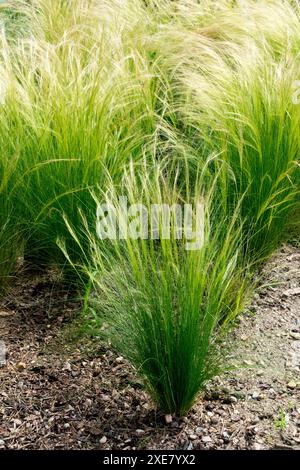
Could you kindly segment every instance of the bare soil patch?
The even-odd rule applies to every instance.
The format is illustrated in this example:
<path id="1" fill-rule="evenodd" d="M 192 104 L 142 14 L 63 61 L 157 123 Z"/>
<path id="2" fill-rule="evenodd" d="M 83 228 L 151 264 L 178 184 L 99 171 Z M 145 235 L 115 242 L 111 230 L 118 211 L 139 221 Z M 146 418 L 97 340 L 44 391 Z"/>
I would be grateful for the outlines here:
<path id="1" fill-rule="evenodd" d="M 264 272 L 264 287 L 259 292 L 228 341 L 232 346 L 229 361 L 235 367 L 210 383 L 186 418 L 173 420 L 167 426 L 163 415 L 157 412 L 131 367 L 100 341 L 83 338 L 76 342 L 67 340 L 66 334 L 81 306 L 75 293 L 67 289 L 54 272 L 39 274 L 19 272 L 10 291 L 0 304 L 0 339 L 5 342 L 8 354 L 6 364 L 0 368 L 0 448 L 11 449 L 207 449 L 239 449 L 300 448 L 300 249 L 287 245 L 267 265 Z"/>

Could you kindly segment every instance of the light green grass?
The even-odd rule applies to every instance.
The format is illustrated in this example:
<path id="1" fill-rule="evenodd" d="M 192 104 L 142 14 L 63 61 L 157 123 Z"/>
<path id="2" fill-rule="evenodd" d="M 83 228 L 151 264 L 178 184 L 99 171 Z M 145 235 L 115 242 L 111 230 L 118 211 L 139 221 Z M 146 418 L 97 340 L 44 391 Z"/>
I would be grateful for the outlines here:
<path id="1" fill-rule="evenodd" d="M 86 268 L 93 287 L 92 308 L 104 321 L 106 337 L 120 353 L 130 360 L 144 381 L 146 387 L 154 399 L 165 412 L 185 414 L 207 381 L 224 367 L 224 352 L 219 343 L 248 299 L 250 288 L 248 276 L 240 267 L 241 245 L 241 233 L 238 217 L 227 220 L 212 212 L 212 207 L 216 212 L 215 187 L 208 193 L 203 192 L 202 171 L 198 176 L 197 190 L 186 194 L 186 202 L 203 201 L 205 210 L 205 228 L 202 248 L 194 251 L 186 251 L 186 240 L 178 240 L 172 236 L 170 240 L 164 240 L 161 232 L 158 240 L 99 240 L 87 229 L 93 253 Z M 175 176 L 164 167 L 145 165 L 125 175 L 118 193 L 111 187 L 99 202 L 103 201 L 114 206 L 119 214 L 118 194 L 126 196 L 130 205 L 140 200 L 150 212 L 152 203 L 161 204 L 167 202 L 171 205 L 184 202 L 174 186 Z M 70 227 L 70 231 L 76 239 L 75 227 Z"/>
<path id="2" fill-rule="evenodd" d="M 0 91 L 6 90 L 0 97 L 0 281 L 12 274 L 18 257 L 24 255 L 26 261 L 43 267 L 54 263 L 85 284 L 90 281 L 97 296 L 95 309 L 101 321 L 107 320 L 109 337 L 117 348 L 132 361 L 155 399 L 164 410 L 182 414 L 188 411 L 200 388 L 221 366 L 221 338 L 248 298 L 249 282 L 256 269 L 285 239 L 290 226 L 299 227 L 299 177 L 300 107 L 292 102 L 294 82 L 299 79 L 300 14 L 298 2 L 280 0 L 241 1 L 97 0 L 17 0 L 0 9 Z M 129 241 L 118 244 L 99 242 L 95 232 L 97 202 L 103 198 L 115 203 L 122 191 L 133 202 L 182 202 L 205 199 L 205 241 L 201 250 L 187 253 L 181 240 Z"/>

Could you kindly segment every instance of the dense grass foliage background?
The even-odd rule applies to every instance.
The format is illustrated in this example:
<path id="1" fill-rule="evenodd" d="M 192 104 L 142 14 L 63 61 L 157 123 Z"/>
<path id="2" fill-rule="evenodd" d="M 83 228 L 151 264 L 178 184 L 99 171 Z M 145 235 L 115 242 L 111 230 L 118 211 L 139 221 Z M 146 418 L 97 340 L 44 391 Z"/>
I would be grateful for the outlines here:
<path id="1" fill-rule="evenodd" d="M 26 263 L 41 268 L 54 264 L 61 267 L 68 279 L 93 293 L 92 310 L 106 323 L 106 336 L 135 366 L 153 397 L 165 411 L 186 414 L 204 383 L 223 367 L 221 339 L 244 306 L 253 288 L 258 267 L 284 239 L 290 228 L 299 226 L 299 173 L 300 106 L 292 100 L 296 81 L 300 79 L 300 9 L 297 1 L 165 0 L 10 0 L 0 7 L 0 276 L 2 286 L 13 273 L 18 257 L 24 257 Z M 96 233 L 96 204 L 106 201 L 117 207 L 119 195 L 125 195 L 130 203 L 194 203 L 201 199 L 205 207 L 204 242 L 200 250 L 186 252 L 184 240 L 128 240 L 120 242 L 99 240 Z"/>

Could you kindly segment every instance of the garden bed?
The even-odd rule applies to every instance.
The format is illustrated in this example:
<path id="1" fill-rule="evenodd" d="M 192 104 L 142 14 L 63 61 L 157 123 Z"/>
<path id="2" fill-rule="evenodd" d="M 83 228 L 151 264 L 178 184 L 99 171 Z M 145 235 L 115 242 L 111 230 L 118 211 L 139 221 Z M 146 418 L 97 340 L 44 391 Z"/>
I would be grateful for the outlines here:
<path id="1" fill-rule="evenodd" d="M 277 448 L 300 449 L 300 249 L 287 245 L 265 267 L 263 280 L 265 285 L 256 296 L 248 311 L 240 317 L 238 327 L 227 341 L 231 346 L 228 361 L 239 368 L 227 372 L 209 384 L 188 415 L 182 419 L 173 418 L 169 424 L 165 424 L 165 416 L 156 410 L 130 365 L 97 339 L 80 338 L 74 341 L 74 331 L 77 327 L 76 314 L 82 308 L 74 292 L 68 290 L 53 270 L 43 274 L 25 272 L 21 267 L 9 292 L 0 305 L 0 338 L 5 341 L 8 354 L 6 365 L 0 369 L 0 448 L 13 449 L 200 449 L 258 449 Z"/>

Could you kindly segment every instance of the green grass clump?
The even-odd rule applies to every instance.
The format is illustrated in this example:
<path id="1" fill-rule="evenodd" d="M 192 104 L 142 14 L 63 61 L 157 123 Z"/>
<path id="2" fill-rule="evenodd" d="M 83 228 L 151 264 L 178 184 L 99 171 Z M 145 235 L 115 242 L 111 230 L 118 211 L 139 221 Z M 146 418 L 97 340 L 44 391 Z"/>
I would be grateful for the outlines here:
<path id="1" fill-rule="evenodd" d="M 254 64 L 243 66 L 231 75 L 227 83 L 211 83 L 208 93 L 203 99 L 203 112 L 198 111 L 199 120 L 197 123 L 197 107 L 190 106 L 187 112 L 201 134 L 206 124 L 204 136 L 208 148 L 221 153 L 222 160 L 227 162 L 229 170 L 222 173 L 219 183 L 223 186 L 224 202 L 229 213 L 234 210 L 242 195 L 241 214 L 244 224 L 245 253 L 248 260 L 260 262 L 274 251 L 283 238 L 290 215 L 299 204 L 300 173 L 299 160 L 299 141 L 300 108 L 293 104 L 291 98 L 292 85 L 295 74 L 294 64 L 283 62 L 273 65 L 268 54 L 256 58 Z M 197 102 L 197 83 L 194 79 L 193 84 Z M 207 99 L 211 100 L 209 109 L 204 103 Z"/>
<path id="2" fill-rule="evenodd" d="M 112 10 L 108 3 L 79 1 L 55 1 L 55 10 L 49 2 L 41 0 L 30 3 L 19 3 L 19 10 L 26 16 L 30 26 L 29 34 L 17 36 L 13 42 L 8 44 L 4 35 L 0 49 L 0 62 L 7 85 L 7 89 L 0 119 L 0 140 L 3 151 L 2 163 L 6 167 L 17 156 L 16 168 L 8 186 L 9 196 L 15 212 L 28 235 L 25 241 L 25 256 L 41 264 L 65 262 L 55 242 L 58 236 L 68 239 L 68 233 L 61 214 L 66 213 L 80 233 L 79 209 L 84 210 L 91 222 L 95 216 L 95 203 L 89 192 L 96 184 L 105 187 L 106 172 L 117 183 L 123 171 L 123 167 L 130 159 L 139 160 L 150 145 L 158 120 L 155 111 L 159 82 L 154 76 L 146 53 L 130 37 L 138 33 L 141 26 L 132 15 L 128 18 L 121 7 Z M 69 237 L 69 252 L 76 249 Z M 115 25 L 113 15 L 119 13 L 121 17 Z M 74 259 L 80 255 L 74 251 Z"/>
<path id="3" fill-rule="evenodd" d="M 191 14 L 200 8 L 196 6 L 188 12 L 184 9 L 181 17 L 170 16 L 170 23 L 164 32 L 157 35 L 157 43 L 161 50 L 162 65 L 172 74 L 173 106 L 176 112 L 178 130 L 182 132 L 193 149 L 190 166 L 207 154 L 218 153 L 222 161 L 228 163 L 219 178 L 224 197 L 223 201 L 229 216 L 242 198 L 241 212 L 244 223 L 245 256 L 247 261 L 260 262 L 272 253 L 282 240 L 291 215 L 299 205 L 300 172 L 299 161 L 299 140 L 300 108 L 292 100 L 295 80 L 299 72 L 299 60 L 297 54 L 297 45 L 299 41 L 299 8 L 286 2 L 258 3 L 244 2 L 239 7 L 222 9 L 219 13 L 206 18 L 207 22 L 203 25 L 203 18 Z M 169 40 L 162 41 L 164 34 Z M 219 161 L 215 161 L 218 172 Z M 172 26 L 175 22 L 177 30 Z"/>
<path id="4" fill-rule="evenodd" d="M 211 213 L 212 205 L 217 211 L 215 189 L 205 195 L 202 191 L 202 185 L 199 178 L 197 193 L 186 194 L 186 202 L 195 203 L 202 200 L 204 229 L 201 249 L 186 250 L 187 238 L 177 239 L 174 230 L 174 219 L 171 218 L 171 239 L 164 239 L 162 231 L 156 239 L 128 239 L 123 241 L 99 240 L 90 234 L 93 251 L 92 262 L 87 268 L 94 290 L 92 303 L 93 308 L 107 326 L 106 336 L 122 355 L 128 358 L 144 381 L 146 387 L 154 399 L 165 412 L 185 414 L 206 382 L 224 367 L 224 352 L 220 347 L 220 341 L 246 300 L 249 284 L 244 273 L 239 266 L 241 232 L 238 228 L 238 220 L 227 221 Z M 117 209 L 116 213 L 121 215 L 118 194 L 126 195 L 129 206 L 137 201 L 142 202 L 150 215 L 151 203 L 171 205 L 184 202 L 174 186 L 170 177 L 165 177 L 166 168 L 156 167 L 152 170 L 145 166 L 135 173 L 125 174 L 119 194 L 112 187 L 102 199 Z M 224 237 L 224 222 L 226 226 L 226 234 Z M 149 229 L 153 228 L 149 218 Z"/>
<path id="5" fill-rule="evenodd" d="M 168 0 L 17 0 L 9 2 L 0 11 L 0 283 L 12 274 L 19 256 L 24 256 L 25 261 L 43 268 L 53 263 L 62 267 L 71 280 L 81 281 L 94 291 L 94 325 L 107 324 L 107 333 L 114 346 L 131 361 L 143 378 L 148 389 L 159 405 L 167 412 L 186 413 L 202 387 L 222 366 L 222 338 L 248 298 L 250 282 L 260 264 L 285 240 L 292 221 L 294 231 L 299 232 L 300 173 L 299 158 L 300 130 L 300 107 L 292 99 L 299 76 L 300 16 L 299 3 L 294 1 Z M 159 233 L 157 239 L 98 240 L 96 226 L 97 205 L 103 200 L 118 207 L 120 194 L 126 196 L 131 203 L 144 203 L 147 208 L 156 203 L 179 204 L 204 202 L 203 243 L 198 250 L 186 251 L 186 241 L 174 236 L 168 241 Z"/>

